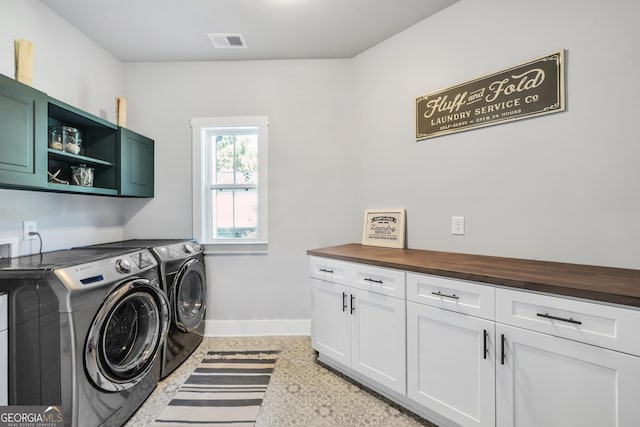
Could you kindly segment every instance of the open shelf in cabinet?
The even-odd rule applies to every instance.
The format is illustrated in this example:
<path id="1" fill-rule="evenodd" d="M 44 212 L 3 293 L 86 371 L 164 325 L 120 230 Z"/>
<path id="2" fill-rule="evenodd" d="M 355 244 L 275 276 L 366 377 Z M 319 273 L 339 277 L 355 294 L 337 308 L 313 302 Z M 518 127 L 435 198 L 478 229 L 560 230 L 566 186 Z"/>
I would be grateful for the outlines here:
<path id="1" fill-rule="evenodd" d="M 94 169 L 94 179 L 92 187 L 87 187 L 51 182 L 47 182 L 47 189 L 54 191 L 61 191 L 78 193 L 118 195 L 118 188 L 116 159 L 117 151 L 117 126 L 101 118 L 92 115 L 55 99 L 48 98 L 48 127 L 65 126 L 77 129 L 82 137 L 80 152 L 76 154 L 49 148 L 47 152 L 48 166 L 48 172 L 61 180 L 73 183 L 71 170 L 73 166 L 85 165 Z"/>

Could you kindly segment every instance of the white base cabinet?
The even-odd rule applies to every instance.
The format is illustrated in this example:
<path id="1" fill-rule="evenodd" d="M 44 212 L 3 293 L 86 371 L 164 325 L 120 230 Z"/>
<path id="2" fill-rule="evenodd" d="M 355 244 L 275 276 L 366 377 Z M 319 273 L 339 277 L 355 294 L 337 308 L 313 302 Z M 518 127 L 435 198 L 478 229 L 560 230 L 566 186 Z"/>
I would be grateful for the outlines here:
<path id="1" fill-rule="evenodd" d="M 474 426 L 491 427 L 495 426 L 495 381 L 494 322 L 454 312 L 415 303 L 408 302 L 407 312 L 408 358 L 408 397 L 419 404 L 436 412 L 463 426 Z"/>
<path id="2" fill-rule="evenodd" d="M 312 345 L 320 354 L 350 368 L 392 391 L 402 394 L 406 394 L 406 307 L 404 299 L 385 294 L 398 292 L 396 285 L 400 282 L 404 287 L 404 273 L 386 269 L 381 269 L 344 263 L 319 262 L 313 259 L 311 284 L 312 292 Z M 334 280 L 331 275 L 340 272 L 340 276 Z M 319 269 L 314 273 L 313 268 Z"/>
<path id="3" fill-rule="evenodd" d="M 349 288 L 341 285 L 312 278 L 311 280 L 312 300 L 312 347 L 317 351 L 345 365 L 350 366 L 351 355 L 350 328 L 347 301 Z"/>
<path id="4" fill-rule="evenodd" d="M 367 291 L 354 290 L 353 297 L 353 311 L 351 318 L 352 345 L 351 366 L 354 370 L 398 393 L 406 394 L 406 310 L 405 301 L 396 298 Z"/>
<path id="5" fill-rule="evenodd" d="M 632 427 L 640 425 L 640 358 L 630 355 L 570 340 L 506 325 L 497 324 L 496 329 L 498 338 L 504 337 L 504 361 L 502 357 L 502 339 L 497 342 L 498 365 L 496 371 L 497 427 Z"/>
<path id="6" fill-rule="evenodd" d="M 493 287 L 481 285 L 471 282 L 423 274 L 407 273 L 407 307 L 408 397 L 420 405 L 446 417 L 460 426 L 471 427 L 495 427 L 495 321 L 495 291 Z"/>
<path id="7" fill-rule="evenodd" d="M 640 310 L 626 307 L 441 277 L 311 256 L 312 320 L 312 345 L 320 354 L 321 360 L 440 426 L 487 427 L 640 427 L 640 342 L 638 338 Z"/>

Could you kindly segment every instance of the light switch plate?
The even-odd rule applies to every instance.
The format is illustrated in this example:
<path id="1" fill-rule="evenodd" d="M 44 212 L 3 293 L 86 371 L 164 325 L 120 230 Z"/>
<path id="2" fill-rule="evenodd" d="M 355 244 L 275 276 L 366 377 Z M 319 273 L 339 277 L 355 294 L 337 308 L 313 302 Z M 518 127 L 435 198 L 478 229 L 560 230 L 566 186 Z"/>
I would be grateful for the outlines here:
<path id="1" fill-rule="evenodd" d="M 453 216 L 451 222 L 451 234 L 456 235 L 464 235 L 465 233 L 465 218 L 463 217 L 459 217 Z"/>

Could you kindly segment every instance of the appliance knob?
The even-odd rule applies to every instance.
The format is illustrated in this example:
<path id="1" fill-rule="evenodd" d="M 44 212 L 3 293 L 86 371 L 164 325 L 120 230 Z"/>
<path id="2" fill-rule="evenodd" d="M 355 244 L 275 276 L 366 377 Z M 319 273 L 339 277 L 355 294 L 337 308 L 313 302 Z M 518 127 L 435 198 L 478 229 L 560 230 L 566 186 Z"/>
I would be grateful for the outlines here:
<path id="1" fill-rule="evenodd" d="M 127 273 L 131 272 L 131 265 L 127 260 L 123 259 L 118 259 L 115 266 L 116 270 L 121 273 Z"/>
<path id="2" fill-rule="evenodd" d="M 192 243 L 187 243 L 183 245 L 183 249 L 185 252 L 186 253 L 191 254 L 195 252 L 196 251 Z"/>

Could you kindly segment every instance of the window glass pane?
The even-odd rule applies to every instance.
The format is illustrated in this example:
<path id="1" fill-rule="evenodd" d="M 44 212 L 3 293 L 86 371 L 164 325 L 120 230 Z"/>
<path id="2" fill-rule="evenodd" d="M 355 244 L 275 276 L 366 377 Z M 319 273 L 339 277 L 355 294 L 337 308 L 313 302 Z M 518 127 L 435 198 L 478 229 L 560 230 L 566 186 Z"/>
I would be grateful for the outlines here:
<path id="1" fill-rule="evenodd" d="M 220 184 L 233 184 L 234 180 L 235 148 L 235 135 L 217 135 L 215 138 L 215 149 L 212 150 L 216 167 L 215 172 L 215 178 L 214 182 Z"/>
<path id="2" fill-rule="evenodd" d="M 257 172 L 257 135 L 254 134 L 250 135 L 240 135 L 236 136 L 236 157 L 235 161 L 236 177 L 236 183 L 242 184 L 247 183 L 256 184 Z"/>
<path id="3" fill-rule="evenodd" d="M 223 191 L 219 190 L 212 190 L 212 211 L 214 215 L 214 223 L 213 238 L 232 238 L 233 226 L 233 192 L 230 190 Z"/>
<path id="4" fill-rule="evenodd" d="M 225 239 L 251 239 L 257 237 L 257 192 L 253 189 L 246 190 L 224 189 L 225 190 L 214 189 L 211 194 L 212 206 L 212 210 L 215 216 L 214 223 L 214 238 Z"/>

